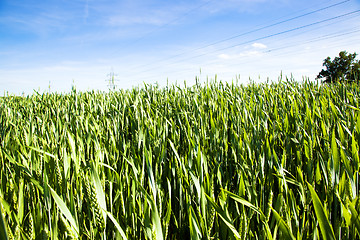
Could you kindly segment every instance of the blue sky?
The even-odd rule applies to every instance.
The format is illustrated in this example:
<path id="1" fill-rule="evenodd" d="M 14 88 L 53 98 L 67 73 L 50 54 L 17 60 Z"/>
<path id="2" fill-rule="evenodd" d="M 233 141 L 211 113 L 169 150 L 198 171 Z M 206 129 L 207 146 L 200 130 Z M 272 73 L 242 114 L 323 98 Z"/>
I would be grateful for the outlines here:
<path id="1" fill-rule="evenodd" d="M 14 94 L 32 94 L 34 90 L 42 92 L 49 90 L 53 92 L 69 92 L 74 84 L 78 90 L 107 90 L 107 75 L 113 71 L 116 75 L 116 84 L 118 88 L 130 88 L 144 83 L 164 85 L 171 83 L 194 83 L 195 76 L 199 76 L 200 80 L 213 79 L 216 73 L 218 79 L 225 81 L 233 81 L 240 75 L 239 82 L 248 83 L 250 78 L 255 81 L 276 80 L 282 70 L 284 75 L 292 75 L 300 81 L 304 75 L 313 80 L 321 69 L 323 60 L 328 56 L 333 57 L 343 50 L 360 53 L 360 11 L 360 0 L 305 0 L 301 1 L 289 0 L 188 0 L 177 1 L 143 0 L 54 0 L 40 1 L 0 0 L 0 94 L 7 92 Z"/>

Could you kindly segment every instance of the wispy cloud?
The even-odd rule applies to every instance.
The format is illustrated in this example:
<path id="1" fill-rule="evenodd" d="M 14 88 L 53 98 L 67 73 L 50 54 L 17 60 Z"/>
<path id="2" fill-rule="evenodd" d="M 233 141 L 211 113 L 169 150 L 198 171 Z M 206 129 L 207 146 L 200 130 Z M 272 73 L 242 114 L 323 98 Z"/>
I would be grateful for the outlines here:
<path id="1" fill-rule="evenodd" d="M 186 4 L 170 2 L 170 3 L 158 5 L 148 5 L 141 1 L 135 1 L 124 9 L 122 6 L 116 6 L 112 9 L 102 9 L 101 12 L 108 11 L 107 19 L 106 23 L 112 26 L 142 25 L 150 25 L 161 26 L 166 24 L 175 23 L 176 19 L 185 14 L 194 6 L 188 3 Z"/>
<path id="2" fill-rule="evenodd" d="M 222 54 L 218 55 L 218 56 L 219 59 L 228 60 L 232 59 L 231 60 L 243 58 L 249 57 L 260 56 L 263 54 L 262 52 L 254 50 L 250 51 L 245 51 L 241 53 L 237 54 Z"/>
<path id="3" fill-rule="evenodd" d="M 265 49 L 268 47 L 264 44 L 260 43 L 254 43 L 251 45 L 253 48 L 260 49 Z"/>
<path id="4" fill-rule="evenodd" d="M 53 32 L 59 33 L 79 24 L 79 20 L 81 20 L 82 16 L 79 2 L 71 2 L 69 7 L 68 5 L 55 4 L 48 2 L 43 3 L 37 2 L 14 1 L 10 3 L 8 7 L 11 10 L 0 16 L 0 25 L 11 27 L 15 31 L 40 35 L 49 35 L 55 33 Z M 84 17 L 88 18 L 88 8 L 86 2 Z"/>
<path id="5" fill-rule="evenodd" d="M 168 22 L 170 20 L 166 17 L 162 17 L 158 15 L 148 14 L 149 15 L 131 16 L 117 16 L 119 15 L 110 16 L 108 20 L 108 24 L 111 26 L 118 26 L 139 25 L 143 24 L 148 25 L 155 25 L 160 26 Z"/>
<path id="6" fill-rule="evenodd" d="M 88 0 L 86 0 L 84 10 L 84 21 L 86 24 L 87 21 L 88 16 L 89 18 L 89 5 Z"/>
<path id="7" fill-rule="evenodd" d="M 265 4 L 266 5 L 271 6 L 278 5 L 278 6 L 283 4 L 284 3 L 288 1 L 286 0 L 224 0 L 220 1 L 215 1 L 207 6 L 206 6 L 205 10 L 213 14 L 231 10 L 231 11 L 244 12 L 261 12 L 263 9 Z"/>
<path id="8" fill-rule="evenodd" d="M 248 46 L 245 46 L 243 51 L 239 53 L 223 53 L 218 55 L 218 58 L 224 60 L 234 59 L 238 59 L 247 57 L 251 57 L 260 56 L 264 54 L 264 52 L 260 50 L 266 49 L 267 47 L 265 44 L 256 42 Z M 249 50 L 244 50 L 247 49 Z"/>
<path id="9" fill-rule="evenodd" d="M 160 0 L 104 0 L 98 1 L 86 0 L 59 1 L 55 0 L 43 1 L 30 0 L 26 1 L 19 0 L 1 1 L 0 5 L 4 2 L 7 9 L 0 13 L 0 89 L 11 89 L 25 91 L 42 86 L 48 86 L 50 81 L 53 88 L 70 90 L 73 78 L 82 89 L 106 87 L 105 77 L 112 65 L 115 72 L 123 72 L 121 87 L 144 81 L 150 78 L 166 82 L 166 78 L 177 80 L 192 79 L 201 66 L 203 75 L 218 73 L 230 78 L 236 73 L 249 74 L 277 75 L 282 69 L 292 72 L 299 68 L 303 73 L 316 74 L 321 68 L 322 60 L 328 56 L 334 56 L 341 50 L 356 51 L 358 44 L 358 35 L 353 34 L 352 38 L 346 39 L 325 40 L 319 44 L 309 42 L 309 49 L 300 49 L 296 42 L 304 42 L 333 31 L 329 28 L 320 28 L 310 34 L 306 30 L 302 33 L 295 32 L 291 35 L 266 38 L 260 38 L 292 27 L 281 25 L 244 35 L 242 33 L 256 29 L 257 25 L 266 25 L 286 15 L 295 16 L 294 12 L 304 8 L 310 8 L 316 5 L 327 6 L 326 1 L 264 0 L 225 0 L 221 1 L 197 0 L 168 1 Z M 359 26 L 357 19 L 348 22 L 345 27 L 351 29 Z M 344 29 L 340 21 L 332 29 Z M 316 16 L 308 16 L 307 21 L 317 21 Z M 348 11 L 358 8 L 353 0 L 348 2 L 354 5 Z M 26 83 L 12 83 L 13 78 Z M 231 38 L 238 34 L 242 37 Z"/>

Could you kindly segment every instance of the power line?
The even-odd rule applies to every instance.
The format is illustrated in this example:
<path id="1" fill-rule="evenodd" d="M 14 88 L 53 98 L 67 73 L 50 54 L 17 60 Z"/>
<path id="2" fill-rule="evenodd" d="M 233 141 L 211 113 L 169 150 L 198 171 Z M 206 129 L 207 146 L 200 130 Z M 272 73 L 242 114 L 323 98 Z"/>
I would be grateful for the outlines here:
<path id="1" fill-rule="evenodd" d="M 280 56 L 282 57 L 291 56 L 295 56 L 293 55 L 299 56 L 299 54 L 305 54 L 305 52 L 303 51 L 295 50 L 283 52 L 274 55 L 273 53 L 282 50 L 290 48 L 297 46 L 306 45 L 312 43 L 318 42 L 322 42 L 326 40 L 338 38 L 352 35 L 356 36 L 360 31 L 359 27 L 354 29 L 356 29 L 357 30 L 347 31 L 340 31 L 336 33 L 323 35 L 315 38 L 313 38 L 307 41 L 303 41 L 286 46 L 277 48 L 275 48 L 261 52 L 261 53 L 266 54 L 272 54 L 271 56 L 276 57 Z M 226 66 L 233 66 L 240 65 L 243 63 L 248 63 L 259 62 L 259 59 L 255 59 L 251 61 L 248 60 L 250 59 L 245 59 L 245 58 L 241 61 L 237 61 L 236 64 L 228 65 Z M 331 48 L 338 45 L 331 44 L 328 48 Z M 313 53 L 314 51 L 315 50 L 310 51 Z M 263 67 L 262 70 L 264 70 Z"/>
<path id="2" fill-rule="evenodd" d="M 262 51 L 261 53 L 266 54 L 267 54 L 290 48 L 297 46 L 305 45 L 310 43 L 319 42 L 326 40 L 337 38 L 354 34 L 360 32 L 360 28 L 356 28 L 356 30 L 346 31 L 340 31 L 336 33 L 328 34 L 313 38 L 307 41 L 301 41 L 281 47 L 269 49 L 269 50 Z M 296 51 L 292 51 L 275 55 L 273 56 L 286 56 L 290 53 L 292 54 L 298 52 L 298 50 L 294 50 Z M 240 64 L 244 62 L 245 61 L 241 62 L 237 62 L 237 64 Z M 246 63 L 249 63 L 248 59 L 246 59 Z M 254 60 L 254 62 L 256 61 L 258 60 Z"/>
<path id="3" fill-rule="evenodd" d="M 271 55 L 275 57 L 281 56 L 282 57 L 292 55 L 290 56 L 294 56 L 294 53 L 296 53 L 296 56 L 304 55 L 305 54 L 309 54 L 303 51 L 299 52 L 300 51 L 287 51 L 287 52 L 274 55 Z M 337 47 L 340 47 L 344 46 L 344 42 L 341 43 L 341 44 L 333 42 L 332 44 L 328 45 L 329 50 L 330 49 L 333 49 Z M 351 40 L 345 41 L 346 44 L 350 44 L 356 42 L 358 43 L 360 39 L 353 39 Z M 344 36 L 360 32 L 360 31 L 355 31 L 353 32 L 348 34 L 344 34 Z M 270 68 L 263 68 L 260 70 L 266 71 L 266 69 L 272 69 Z M 322 62 L 318 62 L 319 66 L 320 66 Z M 314 53 L 313 49 L 311 52 L 312 53 Z M 326 56 L 327 55 L 322 56 L 325 58 Z M 282 69 L 285 71 L 288 69 Z M 339 36 L 341 35 L 337 36 L 336 37 L 341 37 Z M 323 39 L 320 40 L 323 41 Z M 345 49 L 340 49 L 343 50 Z M 333 37 L 335 38 L 335 36 Z M 330 39 L 329 37 L 328 39 Z M 315 51 L 317 51 L 316 49 Z"/>
<path id="4" fill-rule="evenodd" d="M 236 44 L 222 48 L 209 52 L 201 54 L 195 55 L 195 56 L 182 59 L 174 62 L 177 63 L 197 58 L 213 53 L 221 51 L 226 50 L 243 45 L 248 44 L 253 42 L 270 38 L 288 33 L 313 26 L 323 23 L 338 19 L 343 17 L 355 14 L 360 12 L 360 10 L 356 10 L 351 12 L 333 17 L 323 20 L 315 22 L 301 26 L 290 29 L 276 33 L 257 38 L 247 41 L 246 41 Z M 141 73 L 151 71 L 153 68 L 149 69 L 147 69 L 143 71 L 141 71 Z"/>
<path id="5" fill-rule="evenodd" d="M 323 23 L 331 21 L 337 19 L 354 14 L 360 12 L 360 10 L 356 10 L 345 14 L 339 15 L 335 17 L 330 18 L 312 23 L 290 29 L 273 34 L 268 35 L 263 37 L 261 37 L 247 41 L 233 45 L 222 48 L 208 53 L 200 54 L 190 58 L 184 59 L 182 60 L 187 60 L 200 57 L 208 54 L 225 50 L 233 48 L 239 46 L 247 44 L 253 42 L 266 39 L 269 38 L 281 35 L 295 31 L 306 28 Z"/>
<path id="6" fill-rule="evenodd" d="M 204 46 L 193 49 L 192 52 L 196 51 L 225 42 L 244 36 L 249 34 L 263 30 L 269 28 L 288 22 L 316 13 L 335 7 L 343 4 L 352 0 L 346 0 L 321 8 L 293 17 L 271 24 L 249 31 L 239 34 L 208 44 Z M 143 67 L 151 66 L 152 65 L 170 60 L 184 55 L 188 53 L 188 51 L 177 54 L 164 59 L 154 62 L 150 64 L 144 64 L 133 68 L 135 69 Z M 208 53 L 204 54 L 198 55 L 200 56 L 207 55 Z"/>
<path id="7" fill-rule="evenodd" d="M 323 35 L 319 37 L 313 38 L 307 41 L 300 41 L 296 43 L 282 47 L 270 49 L 271 50 L 266 50 L 259 53 L 268 54 L 277 51 L 289 48 L 296 46 L 303 45 L 316 42 L 322 41 L 330 39 L 337 38 L 350 35 L 356 33 L 360 32 L 360 28 L 356 28 L 356 30 L 348 31 L 339 31 L 335 33 Z M 238 61 L 234 64 L 233 64 L 229 66 L 233 66 L 241 64 L 246 62 L 247 63 L 256 62 L 259 60 L 255 60 L 249 61 L 249 59 L 244 57 L 244 61 Z M 194 69 L 196 67 L 191 67 L 193 68 L 187 68 L 176 71 L 171 72 L 171 75 L 172 74 L 186 70 Z M 213 64 L 219 61 L 217 60 L 213 61 L 211 61 L 210 64 Z M 149 77 L 150 78 L 156 77 L 158 75 L 154 75 Z M 297 50 L 295 51 L 290 52 L 291 53 L 297 52 Z M 285 56 L 289 54 L 289 53 L 288 51 L 285 55 Z M 278 55 L 280 54 L 276 55 L 274 56 L 280 56 Z M 283 53 L 280 55 L 284 55 Z"/>
<path id="8" fill-rule="evenodd" d="M 315 13 L 320 12 L 333 7 L 343 4 L 350 1 L 351 0 L 346 0 L 329 6 L 312 11 L 298 16 L 294 17 L 268 25 L 243 33 L 224 39 L 211 43 L 205 46 L 194 49 L 194 51 L 200 50 L 208 47 L 216 45 L 220 43 L 226 42 L 249 34 L 256 32 L 272 27 L 291 21 L 297 19 L 310 15 Z"/>
<path id="9" fill-rule="evenodd" d="M 342 33 L 334 34 L 328 34 L 320 37 L 314 38 L 308 41 L 304 42 L 298 42 L 298 43 L 286 46 L 275 48 L 265 51 L 265 53 L 268 53 L 281 50 L 292 47 L 297 46 L 300 44 L 306 44 L 315 42 L 320 41 L 331 39 L 348 35 L 355 33 L 356 33 L 360 32 L 359 28 L 358 30 L 355 30 Z"/>
<path id="10" fill-rule="evenodd" d="M 335 33 L 327 34 L 319 37 L 313 38 L 307 41 L 298 41 L 289 45 L 276 48 L 275 48 L 261 52 L 261 53 L 265 53 L 275 51 L 281 50 L 287 48 L 304 44 L 318 41 L 319 40 L 323 40 L 330 39 L 336 37 L 347 35 L 354 33 L 359 32 L 360 30 L 354 30 L 359 28 L 351 28 L 351 31 L 339 31 Z M 327 26 L 330 26 L 337 23 L 344 21 L 343 19 L 335 23 L 329 23 L 324 26 L 322 26 L 305 31 L 300 34 L 303 34 L 309 32 L 314 31 Z M 215 61 L 211 61 L 211 63 L 218 61 L 216 59 Z M 357 16 L 352 16 L 351 19 Z M 344 19 L 347 20 L 350 20 L 348 19 Z"/>
<path id="11" fill-rule="evenodd" d="M 291 37 L 294 37 L 308 33 L 316 31 L 318 32 L 319 30 L 323 28 L 333 26 L 333 27 L 331 28 L 336 29 L 336 25 L 335 27 L 332 25 L 335 25 L 342 22 L 346 21 L 350 21 L 349 20 L 357 17 L 359 16 L 351 16 L 349 17 L 344 19 L 344 18 L 335 22 L 331 22 L 324 25 L 322 25 L 305 30 L 300 33 L 294 35 Z M 280 45 L 281 45 L 285 44 L 289 42 L 289 38 L 287 37 L 283 39 L 286 41 L 282 43 L 279 41 L 276 42 Z M 303 41 L 298 41 L 299 43 L 303 43 Z M 349 29 L 353 29 L 352 26 L 351 28 L 347 28 Z M 331 35 L 333 34 L 329 34 L 327 35 Z M 345 31 L 340 31 L 343 32 Z M 344 30 L 343 28 L 342 30 Z"/>

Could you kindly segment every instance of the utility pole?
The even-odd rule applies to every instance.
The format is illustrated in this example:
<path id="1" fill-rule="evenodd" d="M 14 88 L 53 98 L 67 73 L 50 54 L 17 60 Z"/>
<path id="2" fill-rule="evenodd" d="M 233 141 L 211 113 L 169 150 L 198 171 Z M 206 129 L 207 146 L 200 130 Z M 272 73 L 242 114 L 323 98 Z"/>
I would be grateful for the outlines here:
<path id="1" fill-rule="evenodd" d="M 116 86 L 115 82 L 120 81 L 114 78 L 118 76 L 119 75 L 115 74 L 114 75 L 113 68 L 110 73 L 106 76 L 108 77 L 106 80 L 108 83 L 109 90 L 116 90 L 117 84 Z"/>

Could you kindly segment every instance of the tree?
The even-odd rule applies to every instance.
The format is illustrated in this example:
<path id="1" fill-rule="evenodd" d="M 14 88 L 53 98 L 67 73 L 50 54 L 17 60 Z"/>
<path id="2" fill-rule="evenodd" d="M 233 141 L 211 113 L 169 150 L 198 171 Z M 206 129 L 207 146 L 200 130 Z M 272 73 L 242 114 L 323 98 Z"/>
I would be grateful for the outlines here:
<path id="1" fill-rule="evenodd" d="M 332 61 L 330 57 L 325 58 L 323 65 L 326 69 L 325 71 L 324 69 L 318 74 L 317 79 L 325 78 L 324 83 L 328 83 L 340 81 L 352 81 L 359 80 L 360 74 L 360 61 L 355 59 L 357 55 L 357 53 L 352 54 L 342 50 L 339 54 L 339 57 L 335 57 Z"/>

